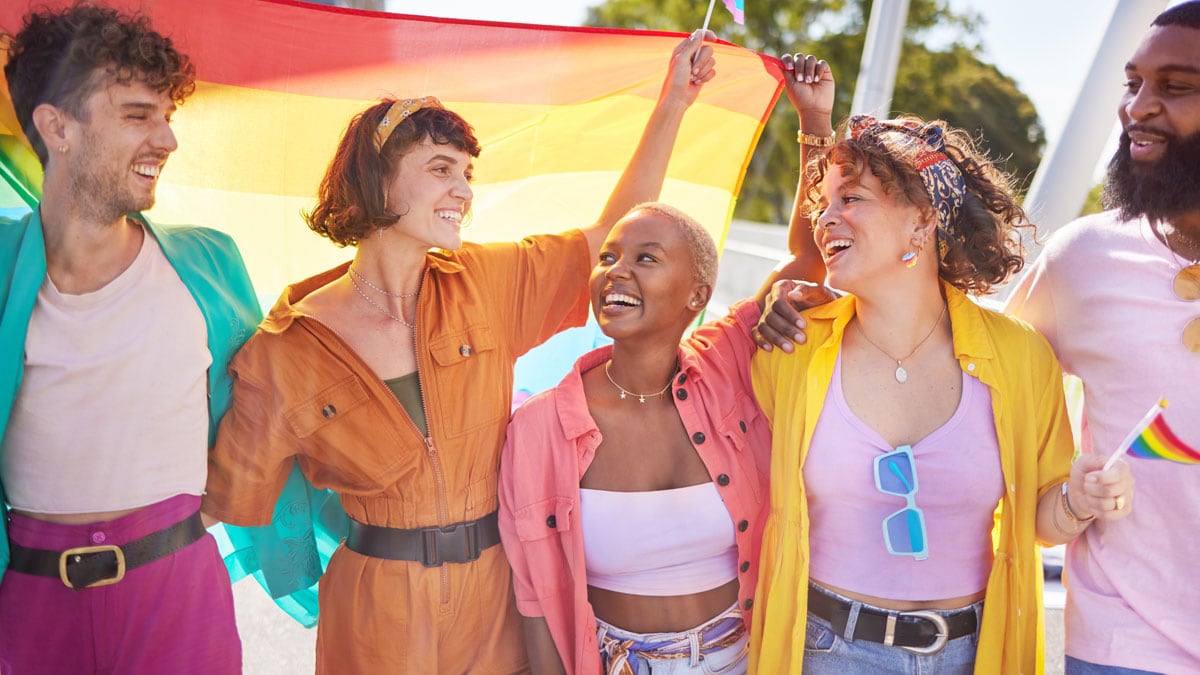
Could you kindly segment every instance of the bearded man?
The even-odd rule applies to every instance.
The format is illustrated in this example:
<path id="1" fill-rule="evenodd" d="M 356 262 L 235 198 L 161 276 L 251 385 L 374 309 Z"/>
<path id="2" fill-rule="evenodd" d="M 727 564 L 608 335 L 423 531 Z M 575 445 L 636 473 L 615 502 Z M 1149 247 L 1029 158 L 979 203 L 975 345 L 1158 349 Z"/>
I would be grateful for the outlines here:
<path id="1" fill-rule="evenodd" d="M 1123 131 L 1119 149 L 1110 164 L 1104 194 L 1111 211 L 1079 219 L 1056 232 L 1010 298 L 1007 310 L 1029 321 L 1049 339 L 1065 371 L 1082 378 L 1084 392 L 1083 453 L 1111 454 L 1157 399 L 1169 400 L 1164 416 L 1180 443 L 1200 449 L 1200 200 L 1200 1 L 1179 4 L 1158 16 L 1125 68 L 1125 91 L 1118 112 Z M 1200 544 L 1195 532 L 1200 520 L 1200 467 L 1133 458 L 1128 463 L 1137 483 L 1138 503 L 1126 520 L 1095 522 L 1067 548 L 1066 673 L 1073 675 L 1097 673 L 1200 672 L 1200 585 L 1194 582 Z"/>

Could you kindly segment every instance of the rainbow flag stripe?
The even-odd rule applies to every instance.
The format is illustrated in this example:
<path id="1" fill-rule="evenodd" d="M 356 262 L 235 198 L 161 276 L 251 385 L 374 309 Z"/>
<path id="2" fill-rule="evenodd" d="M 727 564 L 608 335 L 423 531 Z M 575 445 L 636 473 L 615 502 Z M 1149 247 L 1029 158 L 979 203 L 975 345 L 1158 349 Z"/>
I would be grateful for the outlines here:
<path id="1" fill-rule="evenodd" d="M 299 214 L 312 206 L 317 185 L 349 118 L 379 98 L 435 95 L 474 125 L 484 151 L 476 163 L 473 224 L 463 235 L 475 241 L 515 240 L 529 233 L 562 231 L 594 222 L 631 153 L 657 96 L 671 52 L 684 34 L 452 20 L 344 9 L 285 0 L 105 0 L 112 6 L 141 10 L 196 61 L 199 82 L 195 95 L 176 113 L 174 127 L 181 146 L 168 162 L 159 185 L 157 206 L 147 214 L 159 222 L 205 225 L 231 233 L 239 244 L 260 297 L 268 307 L 286 284 L 342 262 L 350 255 L 310 232 Z M 751 153 L 781 90 L 782 71 L 778 60 L 726 43 L 715 44 L 718 76 L 705 86 L 683 123 L 661 198 L 700 220 L 721 246 Z M 40 192 L 40 167 L 21 136 L 4 85 L 0 102 L 0 175 L 36 197 Z M 34 0 L 0 3 L 0 29 L 15 31 Z"/>
<path id="2" fill-rule="evenodd" d="M 1161 410 L 1155 418 L 1130 445 L 1128 454 L 1132 456 L 1149 459 L 1159 459 L 1188 464 L 1195 464 L 1200 463 L 1200 452 L 1180 440 L 1167 424 Z"/>

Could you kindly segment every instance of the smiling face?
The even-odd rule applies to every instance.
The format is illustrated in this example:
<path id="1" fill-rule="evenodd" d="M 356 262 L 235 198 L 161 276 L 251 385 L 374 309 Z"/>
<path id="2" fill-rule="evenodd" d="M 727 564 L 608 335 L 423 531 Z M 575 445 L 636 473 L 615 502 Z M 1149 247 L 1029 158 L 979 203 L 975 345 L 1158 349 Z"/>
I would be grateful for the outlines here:
<path id="1" fill-rule="evenodd" d="M 602 246 L 597 264 L 591 273 L 590 284 L 593 311 L 603 332 L 615 340 L 640 336 L 658 337 L 676 342 L 707 301 L 712 287 L 698 280 L 695 256 L 678 223 L 662 214 L 647 210 L 637 210 L 627 215 L 616 224 Z"/>
<path id="2" fill-rule="evenodd" d="M 1152 28 L 1126 66 L 1126 88 L 1118 112 L 1123 130 L 1118 149 L 1110 163 L 1104 194 L 1106 203 L 1119 209 L 1125 218 L 1145 215 L 1153 219 L 1165 219 L 1200 208 L 1200 30 L 1179 26 L 1157 26 Z"/>
<path id="3" fill-rule="evenodd" d="M 905 269 L 900 257 L 914 249 L 914 243 L 924 241 L 920 231 L 929 229 L 923 225 L 922 210 L 894 197 L 886 191 L 883 185 L 865 166 L 857 176 L 843 176 L 844 167 L 834 165 L 828 170 L 821 185 L 817 216 L 813 232 L 814 240 L 823 257 L 827 269 L 829 285 L 859 295 L 872 284 L 887 284 L 893 275 Z"/>
<path id="4" fill-rule="evenodd" d="M 462 243 L 460 231 L 462 220 L 470 209 L 473 192 L 470 185 L 473 175 L 472 155 L 449 144 L 437 144 L 427 137 L 411 147 L 400 159 L 394 175 L 386 187 L 386 202 L 391 212 L 399 216 L 398 222 L 390 229 L 406 236 L 425 248 L 458 249 Z"/>
<path id="5" fill-rule="evenodd" d="M 153 206 L 158 177 L 168 157 L 177 147 L 177 140 L 169 124 L 176 107 L 168 93 L 160 93 L 135 80 L 126 84 L 112 83 L 97 90 L 85 103 L 83 119 L 71 119 L 66 128 L 66 168 L 72 196 L 79 210 L 103 222 L 112 222 L 130 212 L 146 210 Z"/>

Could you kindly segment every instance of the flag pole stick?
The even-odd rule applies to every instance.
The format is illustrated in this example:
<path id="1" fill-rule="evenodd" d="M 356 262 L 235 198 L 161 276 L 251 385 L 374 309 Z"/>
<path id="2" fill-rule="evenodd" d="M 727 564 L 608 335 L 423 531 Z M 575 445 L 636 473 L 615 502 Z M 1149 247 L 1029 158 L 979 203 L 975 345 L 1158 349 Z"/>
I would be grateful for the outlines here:
<path id="1" fill-rule="evenodd" d="M 707 31 L 715 3 L 715 0 L 710 0 L 701 30 L 702 35 Z"/>
<path id="2" fill-rule="evenodd" d="M 1132 430 L 1128 433 L 1119 446 L 1106 461 L 1102 468 L 1103 471 L 1110 469 L 1117 459 L 1125 454 L 1135 439 L 1151 424 L 1154 419 L 1167 405 L 1166 399 L 1160 399 L 1151 408 Z"/>

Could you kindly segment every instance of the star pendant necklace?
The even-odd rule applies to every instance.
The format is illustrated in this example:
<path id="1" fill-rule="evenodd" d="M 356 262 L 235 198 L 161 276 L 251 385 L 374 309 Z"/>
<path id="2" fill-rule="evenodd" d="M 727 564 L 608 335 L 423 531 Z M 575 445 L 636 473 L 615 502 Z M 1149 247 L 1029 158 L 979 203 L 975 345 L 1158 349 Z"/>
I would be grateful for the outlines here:
<path id="1" fill-rule="evenodd" d="M 662 398 L 670 387 L 674 378 L 674 372 L 672 373 L 665 386 L 658 392 L 646 394 L 640 394 L 626 390 L 614 381 L 610 373 L 609 368 L 611 364 L 611 360 L 605 363 L 604 371 L 606 376 L 610 382 L 620 393 L 620 399 L 624 400 L 628 397 L 634 397 L 638 398 L 640 404 L 644 404 L 647 398 L 655 397 Z"/>
<path id="2" fill-rule="evenodd" d="M 901 358 L 895 358 L 885 350 L 873 341 L 867 335 L 861 326 L 861 321 L 856 321 L 855 326 L 862 337 L 871 345 L 890 359 L 896 361 L 897 366 L 894 375 L 897 382 L 903 384 L 908 381 L 908 371 L 902 366 L 902 361 L 908 359 L 914 355 L 928 340 L 936 330 L 947 310 L 947 305 L 943 304 L 941 311 L 930 330 L 917 344 L 908 354 Z"/>

